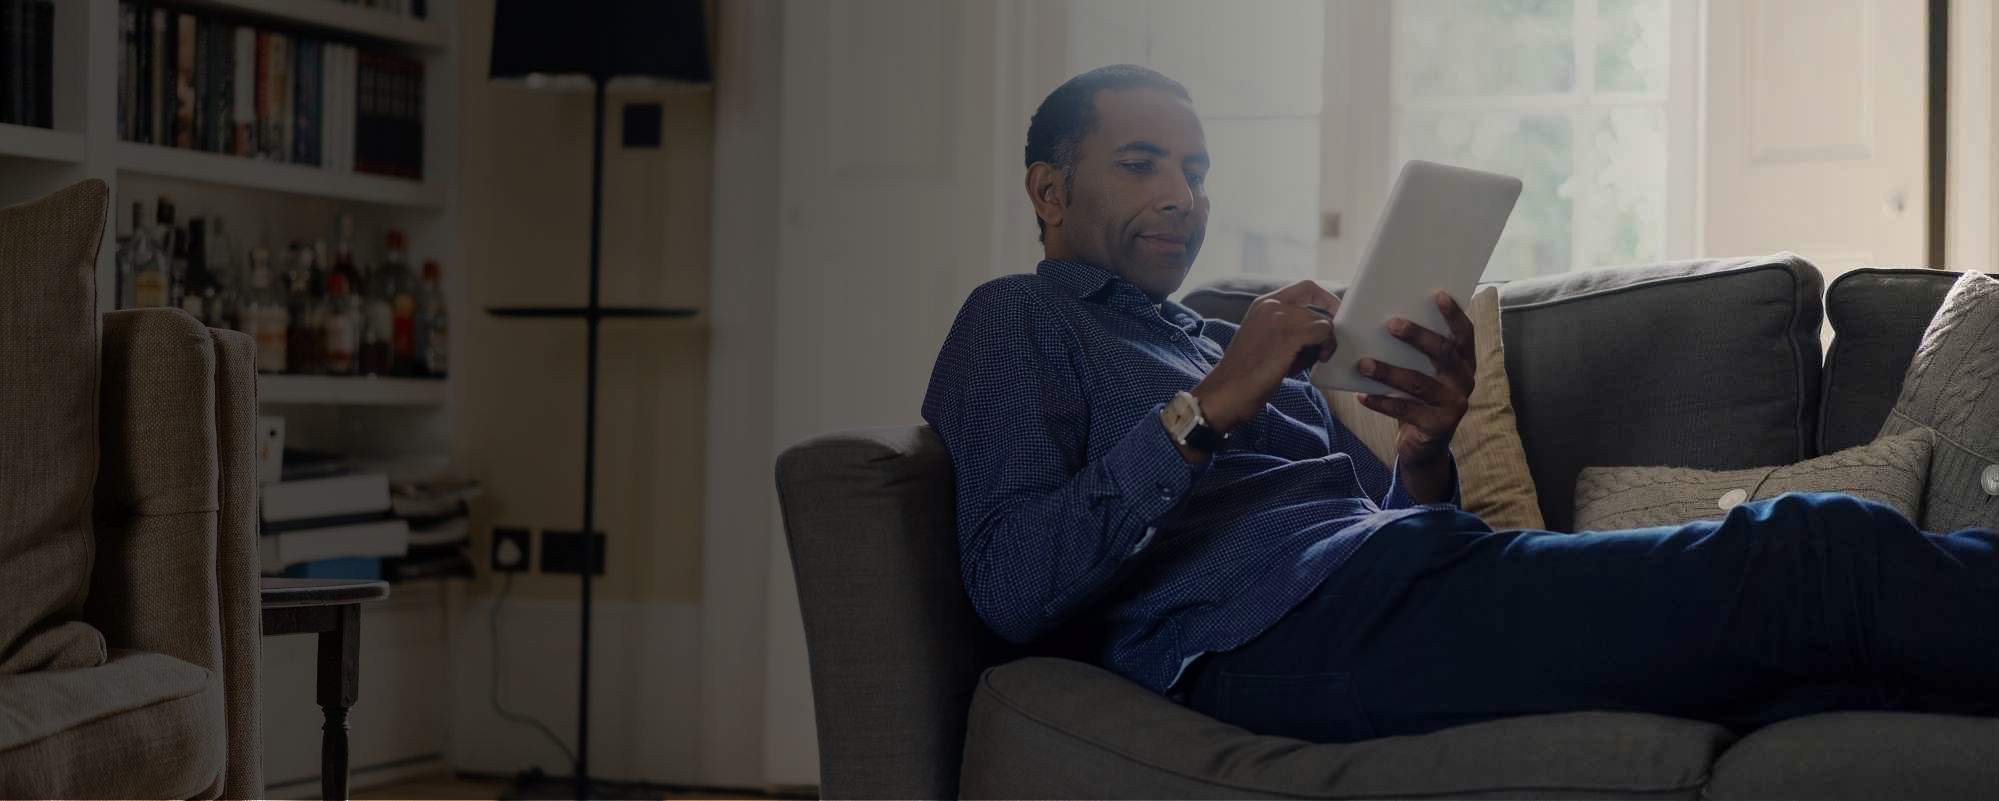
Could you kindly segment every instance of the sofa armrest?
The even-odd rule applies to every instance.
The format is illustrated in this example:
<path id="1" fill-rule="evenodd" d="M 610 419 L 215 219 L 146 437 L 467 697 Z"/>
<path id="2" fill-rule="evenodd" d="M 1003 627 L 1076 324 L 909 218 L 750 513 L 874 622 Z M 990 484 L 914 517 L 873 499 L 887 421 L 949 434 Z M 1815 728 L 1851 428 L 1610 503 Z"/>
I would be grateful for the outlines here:
<path id="1" fill-rule="evenodd" d="M 223 796 L 252 798 L 260 794 L 260 733 L 255 722 L 260 613 L 257 591 L 254 346 L 244 334 L 211 330 L 177 309 L 140 309 L 107 313 L 103 318 L 100 405 L 100 466 L 96 486 L 96 557 L 85 617 L 105 635 L 109 647 L 156 651 L 209 670 L 223 678 L 228 747 Z"/>

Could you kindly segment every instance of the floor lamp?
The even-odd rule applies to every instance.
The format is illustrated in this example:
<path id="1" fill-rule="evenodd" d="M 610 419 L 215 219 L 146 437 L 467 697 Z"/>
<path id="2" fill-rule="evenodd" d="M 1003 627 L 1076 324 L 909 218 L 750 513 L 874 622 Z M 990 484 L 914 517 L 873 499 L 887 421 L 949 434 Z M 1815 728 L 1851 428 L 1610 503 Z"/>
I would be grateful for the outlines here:
<path id="1" fill-rule="evenodd" d="M 708 29 L 702 0 L 497 0 L 489 78 L 541 90 L 587 90 L 594 93 L 588 267 L 588 300 L 584 306 L 493 307 L 487 312 L 500 317 L 582 319 L 587 327 L 584 450 L 580 575 L 580 630 L 576 749 L 572 776 L 575 799 L 590 798 L 589 749 L 590 656 L 592 611 L 591 582 L 596 563 L 594 499 L 599 326 L 607 318 L 673 318 L 693 315 L 693 308 L 606 306 L 599 301 L 604 137 L 607 84 L 614 79 L 685 85 L 704 85 L 713 81 L 707 45 Z"/>

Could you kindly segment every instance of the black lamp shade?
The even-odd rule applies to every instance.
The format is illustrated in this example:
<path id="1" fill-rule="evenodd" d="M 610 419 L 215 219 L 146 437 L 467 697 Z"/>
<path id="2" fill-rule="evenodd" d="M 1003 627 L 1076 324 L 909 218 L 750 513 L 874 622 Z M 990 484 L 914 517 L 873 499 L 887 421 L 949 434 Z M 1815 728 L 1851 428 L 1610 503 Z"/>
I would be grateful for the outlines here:
<path id="1" fill-rule="evenodd" d="M 524 78 L 531 74 L 583 74 L 595 79 L 641 77 L 705 84 L 712 80 L 703 0 L 497 0 L 489 76 L 498 79 Z"/>

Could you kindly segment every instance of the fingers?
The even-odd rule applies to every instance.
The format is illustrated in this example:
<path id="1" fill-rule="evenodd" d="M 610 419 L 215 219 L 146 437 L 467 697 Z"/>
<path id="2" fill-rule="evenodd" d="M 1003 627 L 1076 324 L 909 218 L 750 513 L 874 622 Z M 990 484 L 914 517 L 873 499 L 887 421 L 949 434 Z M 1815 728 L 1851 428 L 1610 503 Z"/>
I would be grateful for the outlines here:
<path id="1" fill-rule="evenodd" d="M 1435 366 L 1437 378 L 1465 396 L 1469 396 L 1473 387 L 1474 361 L 1468 357 L 1468 341 L 1461 342 L 1455 337 L 1447 338 L 1431 330 L 1401 318 L 1393 318 L 1386 324 L 1390 333 L 1427 355 Z"/>
<path id="2" fill-rule="evenodd" d="M 1308 280 L 1300 280 L 1269 294 L 1263 297 L 1276 299 L 1284 302 L 1298 305 L 1315 306 L 1336 312 L 1339 302 L 1338 298 L 1314 281 Z"/>
<path id="3" fill-rule="evenodd" d="M 1417 371 L 1392 365 L 1370 358 L 1363 358 L 1356 364 L 1357 369 L 1362 375 L 1407 393 L 1413 397 L 1430 404 L 1442 403 L 1448 400 L 1444 386 L 1436 379 Z"/>
<path id="4" fill-rule="evenodd" d="M 1475 369 L 1477 357 L 1474 326 L 1458 303 L 1446 292 L 1439 291 L 1435 297 L 1436 305 L 1446 321 L 1461 358 Z"/>

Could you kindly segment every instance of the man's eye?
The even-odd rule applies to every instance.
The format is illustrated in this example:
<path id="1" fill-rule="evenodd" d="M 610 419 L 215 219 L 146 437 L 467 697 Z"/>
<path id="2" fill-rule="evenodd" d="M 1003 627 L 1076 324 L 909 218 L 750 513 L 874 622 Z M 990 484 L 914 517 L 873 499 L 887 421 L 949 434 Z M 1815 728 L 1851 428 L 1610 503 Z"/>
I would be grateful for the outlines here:
<path id="1" fill-rule="evenodd" d="M 1188 182 L 1191 187 L 1198 188 L 1203 187 L 1205 182 L 1205 175 L 1197 173 L 1188 173 L 1187 178 Z"/>
<path id="2" fill-rule="evenodd" d="M 1127 170 L 1134 173 L 1147 173 L 1151 171 L 1153 166 L 1152 162 L 1144 160 L 1134 160 L 1130 161 L 1119 162 Z"/>

